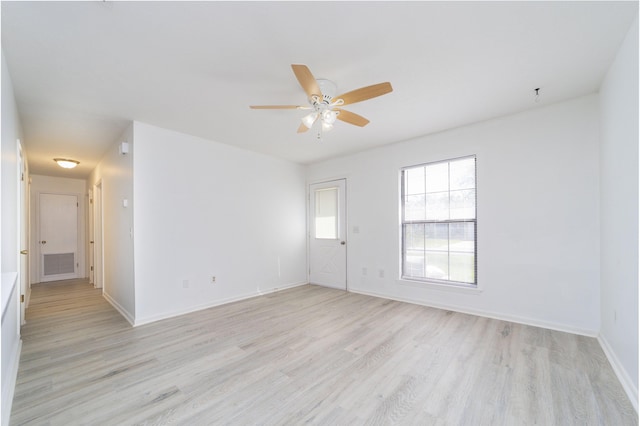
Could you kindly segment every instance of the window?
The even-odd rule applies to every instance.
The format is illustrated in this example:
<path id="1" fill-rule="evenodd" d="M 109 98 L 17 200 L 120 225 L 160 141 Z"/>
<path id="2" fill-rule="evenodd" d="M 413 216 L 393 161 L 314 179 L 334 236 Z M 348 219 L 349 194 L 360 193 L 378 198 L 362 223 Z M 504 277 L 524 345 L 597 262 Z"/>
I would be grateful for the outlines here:
<path id="1" fill-rule="evenodd" d="M 324 188 L 315 190 L 315 238 L 320 239 L 338 239 L 338 187 L 332 187 L 330 188 Z"/>
<path id="2" fill-rule="evenodd" d="M 413 280 L 442 282 L 452 284 L 477 285 L 476 245 L 476 159 L 474 156 L 404 168 L 402 172 L 401 208 L 402 214 L 402 278 Z"/>

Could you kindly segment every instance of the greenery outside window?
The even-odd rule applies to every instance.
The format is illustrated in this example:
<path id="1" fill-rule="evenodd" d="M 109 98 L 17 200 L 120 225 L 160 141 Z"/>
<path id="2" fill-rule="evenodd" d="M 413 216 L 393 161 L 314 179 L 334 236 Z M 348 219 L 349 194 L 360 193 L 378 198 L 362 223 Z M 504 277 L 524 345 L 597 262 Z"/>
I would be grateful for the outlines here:
<path id="1" fill-rule="evenodd" d="M 402 255 L 402 279 L 472 286 L 477 284 L 476 162 L 475 156 L 471 156 L 404 168 L 401 175 Z"/>

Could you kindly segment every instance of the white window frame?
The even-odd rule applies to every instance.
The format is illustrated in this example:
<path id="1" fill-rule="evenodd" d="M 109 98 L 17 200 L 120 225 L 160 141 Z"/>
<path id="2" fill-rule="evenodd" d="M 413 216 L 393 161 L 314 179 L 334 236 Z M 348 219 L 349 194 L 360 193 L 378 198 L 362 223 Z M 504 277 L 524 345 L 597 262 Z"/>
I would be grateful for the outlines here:
<path id="1" fill-rule="evenodd" d="M 477 156 L 475 155 L 464 156 L 408 166 L 402 168 L 400 174 L 400 272 L 400 283 L 432 284 L 443 285 L 450 288 L 473 289 L 478 289 L 478 250 L 477 237 L 478 233 L 477 228 Z M 421 167 L 425 167 L 445 163 L 449 164 L 452 162 L 471 158 L 475 159 L 474 172 L 475 207 L 473 218 L 438 220 L 405 220 L 405 203 L 406 199 L 405 192 L 405 171 Z M 470 222 L 474 223 L 474 281 L 473 283 L 444 279 L 418 277 L 405 274 L 406 257 L 405 240 L 405 231 L 406 225 L 413 224 L 417 224 L 446 223 L 447 224 Z M 451 252 L 450 247 L 447 251 L 449 256 Z"/>

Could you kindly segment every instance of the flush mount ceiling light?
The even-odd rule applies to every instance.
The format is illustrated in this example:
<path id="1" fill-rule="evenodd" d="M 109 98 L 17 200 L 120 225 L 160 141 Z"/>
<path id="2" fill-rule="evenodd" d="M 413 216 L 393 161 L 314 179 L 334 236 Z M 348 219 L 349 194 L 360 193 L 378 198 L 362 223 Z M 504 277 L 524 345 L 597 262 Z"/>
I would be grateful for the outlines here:
<path id="1" fill-rule="evenodd" d="M 295 75 L 307 95 L 310 106 L 290 105 L 267 105 L 249 106 L 253 109 L 293 109 L 312 110 L 309 114 L 302 118 L 302 123 L 298 129 L 298 133 L 307 132 L 317 121 L 322 123 L 317 137 L 321 139 L 321 132 L 331 130 L 336 119 L 362 128 L 370 122 L 366 118 L 341 108 L 343 106 L 366 100 L 392 92 L 391 84 L 387 82 L 361 88 L 336 96 L 336 85 L 332 81 L 321 79 L 316 79 L 305 65 L 293 64 L 292 68 Z"/>
<path id="2" fill-rule="evenodd" d="M 63 168 L 70 169 L 75 168 L 79 163 L 79 161 L 73 160 L 71 159 L 57 158 L 52 159 L 61 167 Z"/>

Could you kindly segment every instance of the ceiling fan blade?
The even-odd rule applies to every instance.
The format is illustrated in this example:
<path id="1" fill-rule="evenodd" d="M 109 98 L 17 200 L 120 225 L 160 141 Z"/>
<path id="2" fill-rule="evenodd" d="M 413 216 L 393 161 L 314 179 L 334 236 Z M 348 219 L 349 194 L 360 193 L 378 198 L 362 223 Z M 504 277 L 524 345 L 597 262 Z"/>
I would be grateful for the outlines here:
<path id="1" fill-rule="evenodd" d="M 308 97 L 308 98 L 312 98 L 313 96 L 324 97 L 315 78 L 310 71 L 306 65 L 296 64 L 292 64 L 291 66 L 295 75 Z"/>
<path id="2" fill-rule="evenodd" d="M 299 129 L 298 127 L 297 133 L 303 133 L 309 130 L 309 128 L 303 124 L 300 124 Z"/>
<path id="3" fill-rule="evenodd" d="M 362 127 L 366 126 L 369 122 L 369 120 L 359 115 L 346 110 L 338 109 L 337 108 L 333 110 L 340 111 L 336 118 L 347 123 Z"/>
<path id="4" fill-rule="evenodd" d="M 351 104 L 380 96 L 389 93 L 393 90 L 391 84 L 388 82 L 384 82 L 354 90 L 338 96 L 336 96 L 332 99 L 335 101 L 342 98 L 343 102 L 342 105 L 346 105 Z"/>
<path id="5" fill-rule="evenodd" d="M 253 105 L 249 107 L 252 109 L 295 109 L 302 108 L 301 106 L 293 105 Z"/>

